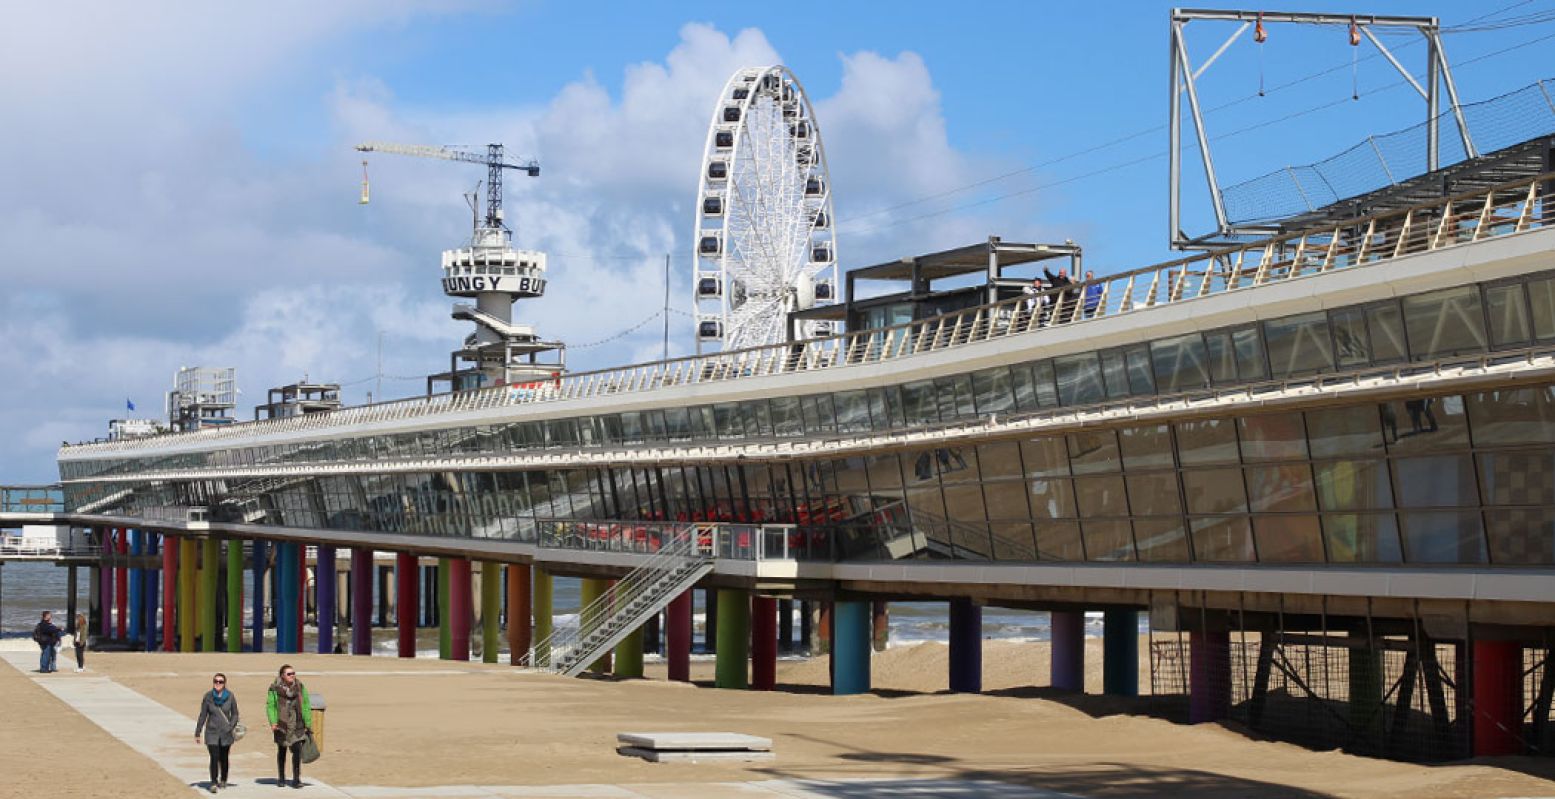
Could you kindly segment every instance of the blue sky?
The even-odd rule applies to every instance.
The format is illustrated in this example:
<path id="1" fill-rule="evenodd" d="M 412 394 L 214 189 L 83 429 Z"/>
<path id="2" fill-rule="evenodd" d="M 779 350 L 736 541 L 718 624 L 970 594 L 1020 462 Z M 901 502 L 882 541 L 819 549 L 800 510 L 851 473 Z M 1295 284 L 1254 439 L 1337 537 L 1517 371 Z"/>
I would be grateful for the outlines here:
<path id="1" fill-rule="evenodd" d="M 1 367 L 0 435 L 8 480 L 50 480 L 57 443 L 100 435 L 127 398 L 154 412 L 179 365 L 236 365 L 249 407 L 271 386 L 303 377 L 344 381 L 352 402 L 372 388 L 377 334 L 384 334 L 385 396 L 412 394 L 464 333 L 437 287 L 437 252 L 461 242 L 468 224 L 460 195 L 480 179 L 479 169 L 389 157 L 372 158 L 373 205 L 355 204 L 361 162 L 349 145 L 366 138 L 432 143 L 502 141 L 545 165 L 541 179 L 514 178 L 508 200 L 520 244 L 553 252 L 550 296 L 517 314 L 577 346 L 608 338 L 657 312 L 664 252 L 672 254 L 674 306 L 686 308 L 693 200 L 702 138 L 720 86 L 735 68 L 781 60 L 798 74 L 815 102 L 833 173 L 843 266 L 858 266 L 1001 235 L 1009 240 L 1078 240 L 1097 272 L 1119 271 L 1166 258 L 1166 109 L 1167 3 L 786 3 L 779 10 L 739 3 L 381 2 L 281 0 L 253 10 L 164 2 L 153 12 L 106 3 L 15 9 L 0 35 L 0 105 L 10 111 L 0 133 L 0 264 L 11 290 L 0 300 Z M 1207 120 L 1214 142 L 1223 184 L 1336 153 L 1362 138 L 1423 120 L 1423 104 L 1366 44 L 1353 77 L 1344 29 L 1274 26 L 1262 51 L 1245 36 L 1201 80 L 1205 106 L 1232 105 Z M 1555 74 L 1549 58 L 1555 22 L 1447 35 L 1463 100 L 1480 100 Z M 1551 0 L 1374 4 L 1368 12 L 1440 16 L 1444 25 L 1516 19 L 1555 10 Z M 570 363 L 584 369 L 656 356 L 658 322 L 601 346 L 573 348 Z M 1200 22 L 1189 27 L 1190 50 L 1200 62 L 1232 28 Z M 1185 153 L 1191 227 L 1207 224 L 1195 152 Z M 1423 48 L 1397 35 L 1384 38 L 1409 68 L 1423 72 Z M 672 350 L 691 347 L 689 320 L 672 316 Z M 1270 89 L 1334 66 L 1336 71 L 1256 98 L 1260 68 Z M 1306 9 L 1348 13 L 1339 3 L 1312 2 Z M 1132 133 L 1126 143 L 1078 154 Z"/>

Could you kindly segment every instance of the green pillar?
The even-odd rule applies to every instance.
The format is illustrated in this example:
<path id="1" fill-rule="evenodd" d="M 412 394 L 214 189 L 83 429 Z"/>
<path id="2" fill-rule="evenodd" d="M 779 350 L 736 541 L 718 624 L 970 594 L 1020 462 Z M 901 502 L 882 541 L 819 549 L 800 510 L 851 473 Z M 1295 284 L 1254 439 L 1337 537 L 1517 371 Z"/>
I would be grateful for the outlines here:
<path id="1" fill-rule="evenodd" d="M 201 543 L 200 597 L 201 607 L 199 612 L 201 643 L 201 651 L 206 652 L 217 652 L 218 612 L 217 614 L 220 570 L 220 541 L 214 538 L 205 538 Z"/>
<path id="2" fill-rule="evenodd" d="M 228 540 L 226 544 L 227 550 L 227 580 L 226 584 L 227 602 L 227 651 L 235 653 L 243 651 L 243 584 L 244 570 L 243 543 L 239 540 Z"/>
<path id="3" fill-rule="evenodd" d="M 499 564 L 490 561 L 480 563 L 481 585 L 482 662 L 493 663 L 498 662 L 500 634 L 501 594 L 502 579 Z"/>
<path id="4" fill-rule="evenodd" d="M 748 689 L 748 670 L 750 635 L 750 597 L 747 592 L 737 589 L 719 589 L 717 596 L 716 665 L 716 688 Z"/>
<path id="5" fill-rule="evenodd" d="M 180 540 L 178 602 L 179 606 L 176 621 L 179 627 L 179 652 L 195 652 L 196 619 L 195 612 L 196 605 L 195 598 L 197 584 L 198 546 L 193 538 L 185 537 Z"/>
<path id="6" fill-rule="evenodd" d="M 580 589 L 580 625 L 597 623 L 597 614 L 610 612 L 608 608 L 597 608 L 584 615 L 583 610 L 588 608 L 606 594 L 611 581 L 601 578 L 582 578 Z M 611 654 L 607 651 L 589 665 L 588 670 L 603 673 L 610 672 L 612 664 Z"/>
<path id="7" fill-rule="evenodd" d="M 438 558 L 438 614 L 439 636 L 439 657 L 443 660 L 450 660 L 452 656 L 452 648 L 450 598 L 449 588 L 451 573 L 450 562 L 448 558 Z"/>
<path id="8" fill-rule="evenodd" d="M 533 593 L 532 606 L 534 630 L 533 641 L 536 648 L 536 662 L 541 663 L 548 661 L 548 650 L 546 645 L 553 631 L 553 576 L 542 567 L 536 565 L 533 570 Z"/>
<path id="9" fill-rule="evenodd" d="M 643 643 L 644 633 L 642 627 L 638 627 L 625 637 L 615 648 L 615 656 L 614 673 L 616 677 L 631 678 L 643 678 Z"/>

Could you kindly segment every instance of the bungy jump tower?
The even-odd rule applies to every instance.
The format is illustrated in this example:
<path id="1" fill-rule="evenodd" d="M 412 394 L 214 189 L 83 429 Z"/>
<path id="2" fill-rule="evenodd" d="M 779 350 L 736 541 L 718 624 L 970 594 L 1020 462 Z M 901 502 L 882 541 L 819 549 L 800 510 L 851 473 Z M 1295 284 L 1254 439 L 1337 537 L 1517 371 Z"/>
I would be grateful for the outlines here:
<path id="1" fill-rule="evenodd" d="M 947 610 L 950 690 L 981 691 L 982 609 L 991 605 L 1050 613 L 1052 687 L 1085 691 L 1086 611 L 1102 615 L 1102 692 L 1118 697 L 1155 693 L 1158 707 L 1184 723 L 1233 719 L 1267 736 L 1366 754 L 1428 760 L 1555 751 L 1555 109 L 1548 80 L 1468 105 L 1458 102 L 1433 19 L 1174 10 L 1172 16 L 1170 136 L 1211 140 L 1197 107 L 1208 64 L 1267 25 L 1324 24 L 1360 47 L 1375 26 L 1425 38 L 1430 64 L 1424 123 L 1372 138 L 1332 159 L 1221 187 L 1207 146 L 1198 148 L 1214 205 L 1214 229 L 1195 235 L 1179 216 L 1180 160 L 1172 159 L 1171 244 L 1190 251 L 1169 263 L 1085 265 L 1103 276 L 1027 295 L 1034 270 L 1082 267 L 1080 245 L 987 240 L 850 270 L 838 284 L 829 181 L 813 110 L 786 68 L 741 69 L 715 99 L 695 209 L 696 356 L 554 375 L 532 358 L 557 348 L 510 321 L 513 300 L 543 294 L 544 255 L 514 250 L 492 197 L 469 245 L 444 255 L 444 289 L 478 330 L 454 356 L 447 393 L 181 432 L 62 446 L 51 507 L 4 504 L 39 499 L 20 487 L 0 498 L 0 519 L 85 527 L 99 550 L 93 578 L 142 571 L 141 593 L 98 592 L 93 627 L 114 638 L 108 618 L 145 618 L 140 641 L 170 649 L 267 647 L 266 608 L 216 624 L 218 595 L 233 609 L 273 588 L 276 647 L 300 651 L 302 594 L 314 592 L 320 652 L 332 650 L 336 620 L 350 623 L 352 652 L 370 654 L 369 617 L 399 626 L 399 654 L 415 657 L 418 609 L 440 606 L 445 658 L 469 659 L 477 600 L 482 657 L 494 662 L 504 642 L 513 664 L 564 674 L 603 669 L 640 677 L 644 649 L 663 651 L 671 679 L 688 680 L 694 600 L 704 610 L 719 688 L 774 688 L 777 652 L 824 631 L 836 694 L 870 690 L 871 629 L 888 601 L 940 602 Z M 552 613 L 556 576 L 582 579 L 583 608 L 573 617 Z M 500 180 L 501 151 L 432 151 L 434 157 L 486 164 Z M 1189 30 L 1224 43 L 1195 64 L 1186 51 Z M 350 551 L 350 591 L 334 579 L 337 552 Z"/>

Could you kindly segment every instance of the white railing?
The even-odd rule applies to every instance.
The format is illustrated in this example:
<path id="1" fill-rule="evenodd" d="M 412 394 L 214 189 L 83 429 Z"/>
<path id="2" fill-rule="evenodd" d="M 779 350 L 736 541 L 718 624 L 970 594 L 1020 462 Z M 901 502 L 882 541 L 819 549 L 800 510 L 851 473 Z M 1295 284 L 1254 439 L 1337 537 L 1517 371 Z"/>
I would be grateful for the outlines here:
<path id="1" fill-rule="evenodd" d="M 61 448 L 60 460 L 174 446 L 198 447 L 234 438 L 336 428 L 555 401 L 586 399 L 665 388 L 870 364 L 952 349 L 983 341 L 1135 314 L 1155 308 L 1330 272 L 1365 267 L 1407 256 L 1548 227 L 1555 222 L 1555 206 L 1541 199 L 1541 187 L 1555 178 L 1555 172 L 1404 209 L 1197 255 L 1054 290 L 901 325 L 754 348 L 566 375 L 536 384 L 497 387 L 348 408 L 327 412 L 135 439 L 82 444 Z"/>

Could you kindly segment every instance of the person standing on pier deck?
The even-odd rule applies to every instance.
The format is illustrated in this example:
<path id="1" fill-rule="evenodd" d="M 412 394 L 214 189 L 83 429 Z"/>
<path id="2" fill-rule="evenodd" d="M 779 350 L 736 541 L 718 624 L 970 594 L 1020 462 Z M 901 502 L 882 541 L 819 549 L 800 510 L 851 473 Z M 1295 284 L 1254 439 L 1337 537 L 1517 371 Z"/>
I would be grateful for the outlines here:
<path id="1" fill-rule="evenodd" d="M 305 686 L 296 676 L 295 670 L 288 664 L 281 667 L 268 692 L 266 707 L 266 715 L 274 734 L 274 739 L 277 746 L 277 785 L 285 785 L 285 766 L 287 751 L 292 753 L 292 788 L 301 788 L 300 772 L 303 743 L 310 736 L 311 703 Z"/>
<path id="2" fill-rule="evenodd" d="M 51 673 L 57 671 L 56 664 L 56 648 L 60 642 L 62 633 L 60 629 L 52 623 L 52 611 L 42 611 L 40 622 L 35 627 L 33 633 L 33 639 L 41 648 L 39 673 Z"/>
<path id="3" fill-rule="evenodd" d="M 235 697 L 227 687 L 227 677 L 222 673 L 215 673 L 212 688 L 203 697 L 194 735 L 197 742 L 202 740 L 201 731 L 205 731 L 203 739 L 209 754 L 209 791 L 214 793 L 219 789 L 228 787 L 230 749 L 237 739 L 236 731 L 240 723 L 240 712 Z"/>
<path id="4" fill-rule="evenodd" d="M 75 658 L 77 665 L 75 670 L 77 673 L 84 672 L 84 656 L 86 651 L 88 634 L 86 614 L 77 613 L 75 620 L 75 633 L 73 637 L 73 646 Z"/>

